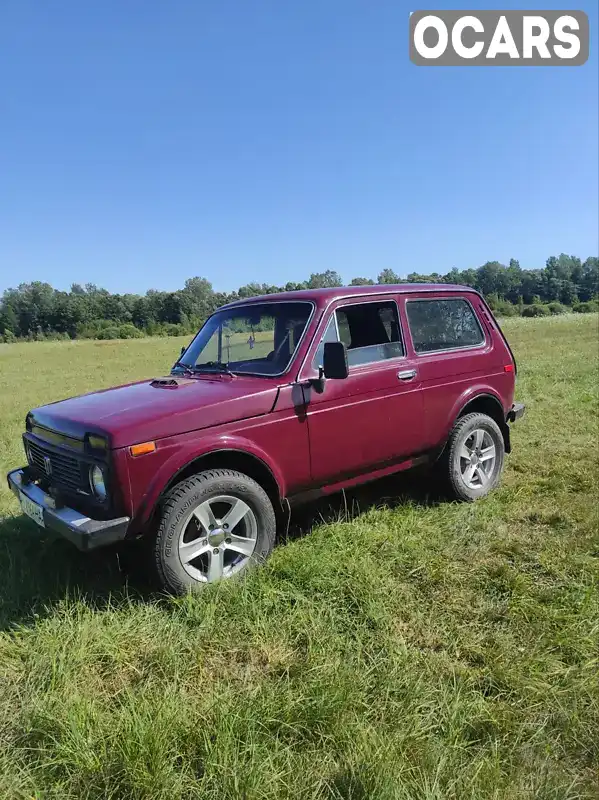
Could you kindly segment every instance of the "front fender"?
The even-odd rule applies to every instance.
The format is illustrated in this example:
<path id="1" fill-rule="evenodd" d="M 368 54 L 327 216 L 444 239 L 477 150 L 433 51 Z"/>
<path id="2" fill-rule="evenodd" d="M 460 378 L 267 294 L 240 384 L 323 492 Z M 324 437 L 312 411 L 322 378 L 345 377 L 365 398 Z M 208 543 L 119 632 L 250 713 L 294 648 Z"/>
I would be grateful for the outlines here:
<path id="1" fill-rule="evenodd" d="M 153 455 L 136 458 L 129 456 L 128 462 L 134 512 L 132 528 L 140 531 L 150 520 L 156 505 L 168 485 L 191 464 L 197 459 L 212 453 L 225 451 L 249 455 L 261 461 L 270 471 L 277 485 L 280 497 L 285 497 L 286 485 L 285 480 L 279 468 L 270 455 L 254 442 L 242 436 L 223 433 L 222 435 L 202 436 L 201 441 L 162 443 L 159 449 Z M 143 477 L 138 474 L 142 459 L 147 459 L 143 465 L 147 474 L 147 480 L 144 486 Z M 156 460 L 155 469 L 151 463 L 152 457 L 162 456 L 159 464 Z M 173 437 L 178 440 L 184 437 Z"/>

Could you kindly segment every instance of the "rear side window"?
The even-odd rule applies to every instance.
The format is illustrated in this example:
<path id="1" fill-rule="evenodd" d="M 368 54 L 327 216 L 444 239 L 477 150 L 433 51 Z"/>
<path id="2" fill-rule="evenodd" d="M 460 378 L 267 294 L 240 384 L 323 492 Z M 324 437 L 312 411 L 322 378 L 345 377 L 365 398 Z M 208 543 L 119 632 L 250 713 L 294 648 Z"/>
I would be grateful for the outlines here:
<path id="1" fill-rule="evenodd" d="M 362 303 L 337 309 L 330 321 L 322 341 L 316 352 L 313 363 L 316 368 L 322 364 L 324 342 L 341 340 L 346 346 L 348 351 L 348 363 L 350 367 L 399 357 L 405 355 L 401 337 L 397 308 L 395 302 L 377 302 L 375 303 Z"/>
<path id="2" fill-rule="evenodd" d="M 475 346 L 484 343 L 484 334 L 471 306 L 465 299 L 457 298 L 453 299 L 437 299 L 410 301 L 406 303 L 407 314 L 415 351 L 421 353 Z"/>

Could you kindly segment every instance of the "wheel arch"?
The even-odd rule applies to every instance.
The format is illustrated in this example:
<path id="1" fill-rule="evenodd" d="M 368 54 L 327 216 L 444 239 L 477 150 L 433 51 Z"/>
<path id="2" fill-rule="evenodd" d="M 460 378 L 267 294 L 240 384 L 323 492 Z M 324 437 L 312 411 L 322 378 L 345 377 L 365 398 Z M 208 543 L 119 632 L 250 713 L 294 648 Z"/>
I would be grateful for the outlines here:
<path id="1" fill-rule="evenodd" d="M 259 457 L 249 452 L 232 448 L 222 448 L 199 455 L 180 468 L 171 478 L 162 491 L 161 495 L 165 494 L 177 483 L 199 472 L 208 469 L 224 468 L 236 470 L 244 473 L 255 480 L 262 486 L 273 501 L 280 502 L 281 497 L 279 485 L 270 467 Z"/>
<path id="2" fill-rule="evenodd" d="M 246 451 L 232 448 L 222 448 L 213 450 L 196 456 L 180 467 L 171 477 L 161 491 L 154 505 L 152 516 L 154 516 L 163 499 L 176 484 L 202 471 L 218 468 L 236 470 L 247 475 L 258 483 L 266 492 L 273 505 L 276 513 L 278 513 L 282 503 L 282 498 L 280 486 L 271 468 L 259 457 Z"/>
<path id="3" fill-rule="evenodd" d="M 494 420 L 499 427 L 502 433 L 504 441 L 505 452 L 509 453 L 511 449 L 509 427 L 506 422 L 504 409 L 500 399 L 496 396 L 487 392 L 483 392 L 467 400 L 460 408 L 453 421 L 452 428 L 461 417 L 471 413 L 481 413 L 485 414 Z"/>

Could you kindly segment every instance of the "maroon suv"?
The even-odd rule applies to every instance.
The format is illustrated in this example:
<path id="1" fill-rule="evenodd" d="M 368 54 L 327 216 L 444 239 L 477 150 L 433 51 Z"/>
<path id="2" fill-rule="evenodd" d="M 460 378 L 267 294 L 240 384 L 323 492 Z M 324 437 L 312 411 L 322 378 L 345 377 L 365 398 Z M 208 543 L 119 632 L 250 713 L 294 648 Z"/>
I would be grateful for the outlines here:
<path id="1" fill-rule="evenodd" d="M 421 464 L 436 462 L 457 497 L 472 502 L 497 486 L 510 442 L 508 423 L 523 415 L 524 406 L 513 403 L 516 367 L 511 350 L 483 298 L 474 290 L 461 286 L 409 284 L 300 291 L 243 300 L 221 308 L 210 317 L 167 375 L 42 406 L 27 415 L 24 442 L 28 465 L 7 475 L 24 512 L 41 526 L 58 531 L 83 550 L 146 535 L 152 537 L 155 566 L 164 588 L 176 592 L 231 576 L 266 558 L 273 548 L 277 527 L 294 504 Z"/>

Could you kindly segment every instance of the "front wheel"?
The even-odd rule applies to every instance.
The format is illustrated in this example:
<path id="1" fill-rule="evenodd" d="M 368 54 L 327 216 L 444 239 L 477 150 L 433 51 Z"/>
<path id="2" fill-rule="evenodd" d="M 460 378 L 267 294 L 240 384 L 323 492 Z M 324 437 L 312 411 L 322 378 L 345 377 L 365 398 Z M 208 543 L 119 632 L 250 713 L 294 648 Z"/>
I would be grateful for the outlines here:
<path id="1" fill-rule="evenodd" d="M 154 562 L 160 583 L 169 592 L 180 593 L 240 574 L 253 565 L 263 562 L 273 549 L 276 531 L 275 513 L 268 495 L 258 483 L 243 473 L 226 469 L 215 469 L 202 472 L 176 485 L 168 494 L 163 504 L 154 545 Z"/>
<path id="2" fill-rule="evenodd" d="M 483 413 L 472 413 L 464 416 L 457 421 L 450 435 L 444 460 L 446 474 L 453 492 L 458 499 L 471 502 L 485 496 L 499 484 L 504 460 L 505 448 L 503 436 L 499 427 L 493 419 Z"/>

